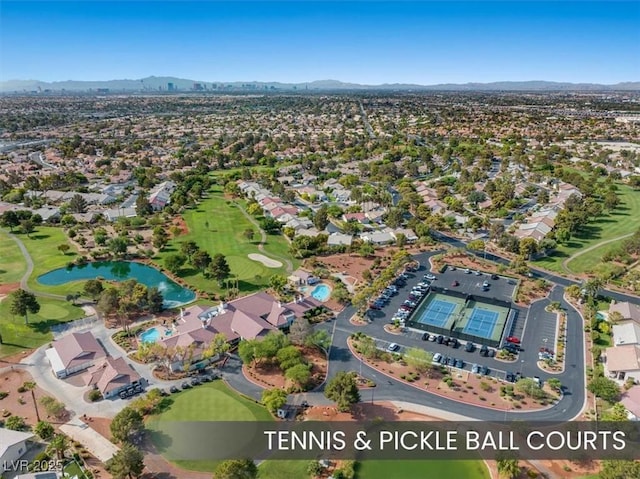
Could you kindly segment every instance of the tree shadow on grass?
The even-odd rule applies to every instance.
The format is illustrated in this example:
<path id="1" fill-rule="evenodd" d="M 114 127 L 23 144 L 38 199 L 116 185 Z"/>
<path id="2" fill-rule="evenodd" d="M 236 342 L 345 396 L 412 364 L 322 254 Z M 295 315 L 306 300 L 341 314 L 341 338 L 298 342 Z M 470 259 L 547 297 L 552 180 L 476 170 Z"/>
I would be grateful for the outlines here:
<path id="1" fill-rule="evenodd" d="M 50 237 L 50 235 L 48 234 L 32 234 L 30 237 L 30 238 L 35 240 L 46 239 Z"/>
<path id="2" fill-rule="evenodd" d="M 50 319 L 40 321 L 31 323 L 31 321 L 27 326 L 33 331 L 41 334 L 45 334 L 50 332 L 51 328 L 62 323 L 61 321 Z"/>
<path id="3" fill-rule="evenodd" d="M 188 267 L 190 268 L 181 268 L 181 269 L 178 275 L 179 277 L 184 278 L 195 276 L 203 271 L 200 270 L 192 267 Z"/>

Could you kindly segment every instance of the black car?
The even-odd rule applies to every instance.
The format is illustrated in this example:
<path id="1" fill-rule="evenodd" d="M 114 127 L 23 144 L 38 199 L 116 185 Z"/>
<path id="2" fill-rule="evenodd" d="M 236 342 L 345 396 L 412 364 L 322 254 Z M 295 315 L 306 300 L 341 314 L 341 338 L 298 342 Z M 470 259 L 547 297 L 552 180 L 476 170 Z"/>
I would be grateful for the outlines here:
<path id="1" fill-rule="evenodd" d="M 123 391 L 119 393 L 119 397 L 122 399 L 125 399 L 129 396 Z"/>
<path id="2" fill-rule="evenodd" d="M 515 374 L 515 380 L 518 381 L 522 379 L 523 379 L 523 375 L 519 372 Z"/>
<path id="3" fill-rule="evenodd" d="M 465 351 L 470 352 L 471 352 L 475 349 L 475 345 L 470 341 L 466 343 L 465 347 Z"/>
<path id="4" fill-rule="evenodd" d="M 158 389 L 160 395 L 164 397 L 169 395 L 165 389 Z"/>
<path id="5" fill-rule="evenodd" d="M 479 354 L 482 356 L 487 357 L 489 353 L 489 348 L 485 345 L 483 344 L 480 349 Z"/>
<path id="6" fill-rule="evenodd" d="M 480 370 L 479 370 L 482 375 L 488 375 L 489 373 L 489 368 L 485 366 L 480 366 Z"/>
<path id="7" fill-rule="evenodd" d="M 490 357 L 494 357 L 495 355 L 495 350 L 490 348 L 489 350 L 488 348 L 488 352 L 487 356 Z"/>
<path id="8" fill-rule="evenodd" d="M 192 386 L 187 382 L 183 382 L 181 385 L 181 386 L 183 390 L 186 389 L 190 389 Z"/>
<path id="9" fill-rule="evenodd" d="M 449 345 L 450 347 L 455 348 L 459 347 L 459 341 L 455 338 L 450 338 Z"/>
<path id="10" fill-rule="evenodd" d="M 456 358 L 454 361 L 455 368 L 456 367 L 462 369 L 464 366 L 464 361 L 460 359 Z"/>
<path id="11" fill-rule="evenodd" d="M 448 357 L 447 360 L 447 365 L 450 366 L 455 366 L 456 361 L 455 358 L 451 357 Z"/>
<path id="12" fill-rule="evenodd" d="M 517 354 L 519 350 L 519 349 L 516 345 L 510 344 L 508 344 L 503 346 L 503 349 L 512 354 Z"/>
<path id="13" fill-rule="evenodd" d="M 498 280 L 499 278 L 500 277 L 496 274 L 492 274 L 491 277 L 492 280 Z"/>
<path id="14" fill-rule="evenodd" d="M 179 388 L 175 386 L 171 386 L 169 391 L 173 394 L 179 392 L 180 390 Z"/>
<path id="15" fill-rule="evenodd" d="M 421 339 L 424 341 L 428 341 L 430 337 L 429 333 L 425 333 L 427 332 L 423 333 Z"/>
<path id="16" fill-rule="evenodd" d="M 442 335 L 438 335 L 436 339 L 436 342 L 439 344 L 443 344 L 444 340 L 444 337 Z"/>
<path id="17" fill-rule="evenodd" d="M 513 372 L 506 372 L 506 374 L 505 378 L 507 382 L 511 382 L 512 383 L 516 382 L 516 378 Z"/>
<path id="18" fill-rule="evenodd" d="M 193 378 L 191 381 L 191 385 L 194 386 L 196 386 L 202 384 L 202 382 L 201 380 L 197 378 Z"/>

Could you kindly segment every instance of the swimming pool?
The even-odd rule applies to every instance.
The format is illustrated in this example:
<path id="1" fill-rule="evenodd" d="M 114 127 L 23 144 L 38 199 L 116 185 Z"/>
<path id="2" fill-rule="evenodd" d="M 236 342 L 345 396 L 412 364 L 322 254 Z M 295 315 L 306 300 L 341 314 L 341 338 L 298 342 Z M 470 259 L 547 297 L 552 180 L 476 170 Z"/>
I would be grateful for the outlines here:
<path id="1" fill-rule="evenodd" d="M 152 328 L 145 331 L 140 334 L 140 341 L 144 343 L 153 343 L 157 342 L 160 338 L 160 331 L 156 328 Z"/>
<path id="2" fill-rule="evenodd" d="M 324 302 L 328 300 L 330 296 L 331 290 L 327 285 L 323 284 L 318 284 L 313 290 L 311 294 L 312 297 L 319 301 Z"/>

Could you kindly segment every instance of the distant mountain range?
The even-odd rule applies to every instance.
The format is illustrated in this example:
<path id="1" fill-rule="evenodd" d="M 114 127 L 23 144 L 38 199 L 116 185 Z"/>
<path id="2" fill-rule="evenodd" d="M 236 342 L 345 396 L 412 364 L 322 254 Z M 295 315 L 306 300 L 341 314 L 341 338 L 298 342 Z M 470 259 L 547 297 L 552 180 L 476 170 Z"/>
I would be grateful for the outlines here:
<path id="1" fill-rule="evenodd" d="M 157 77 L 153 76 L 137 80 L 75 81 L 46 82 L 35 80 L 12 80 L 0 82 L 0 92 L 11 93 L 50 91 L 68 91 L 72 92 L 106 90 L 110 92 L 169 91 L 169 83 L 176 92 L 197 91 L 306 91 L 373 91 L 377 90 L 390 91 L 432 91 L 437 90 L 462 91 L 640 91 L 640 82 L 625 82 L 612 85 L 539 81 L 512 81 L 485 83 L 445 84 L 428 85 L 406 84 L 392 84 L 370 85 L 343 82 L 335 80 L 323 80 L 306 83 L 256 82 L 209 82 L 170 77 Z"/>

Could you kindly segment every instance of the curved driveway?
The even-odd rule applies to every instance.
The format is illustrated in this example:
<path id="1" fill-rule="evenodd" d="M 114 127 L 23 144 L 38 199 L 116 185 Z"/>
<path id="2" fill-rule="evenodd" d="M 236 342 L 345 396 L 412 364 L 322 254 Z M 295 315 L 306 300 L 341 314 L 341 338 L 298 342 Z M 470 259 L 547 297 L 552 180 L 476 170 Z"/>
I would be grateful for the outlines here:
<path id="1" fill-rule="evenodd" d="M 339 314 L 332 326 L 330 323 L 322 326 L 330 329 L 333 339 L 330 351 L 329 378 L 335 376 L 338 371 L 357 371 L 361 369 L 363 374 L 376 382 L 376 387 L 362 393 L 362 402 L 377 400 L 403 401 L 440 409 L 445 409 L 449 412 L 480 420 L 519 420 L 562 421 L 571 420 L 582 412 L 586 397 L 585 370 L 586 365 L 583 320 L 579 313 L 563 299 L 564 287 L 577 282 L 538 270 L 532 270 L 534 276 L 546 279 L 556 284 L 546 299 L 533 304 L 523 338 L 524 346 L 534 344 L 535 340 L 531 342 L 532 321 L 536 321 L 537 312 L 541 312 L 552 301 L 559 301 L 567 314 L 565 369 L 563 373 L 551 375 L 540 370 L 537 366 L 537 347 L 526 348 L 520 355 L 521 362 L 511 366 L 522 370 L 525 376 L 540 376 L 543 380 L 552 377 L 558 378 L 563 383 L 564 395 L 556 404 L 543 410 L 527 412 L 499 411 L 455 401 L 413 387 L 389 377 L 362 363 L 352 355 L 347 346 L 347 340 L 351 333 L 359 331 L 374 337 L 403 345 L 424 347 L 425 343 L 406 334 L 402 336 L 392 335 L 383 331 L 383 321 L 373 322 L 365 326 L 354 326 L 348 320 L 355 312 L 355 308 L 349 307 Z M 602 290 L 603 293 L 619 301 L 638 300 L 633 296 Z M 427 264 L 428 258 L 443 251 L 419 254 L 420 264 Z M 501 263 L 509 263 L 506 259 L 493 255 L 487 254 L 487 259 Z M 465 247 L 464 243 L 456 239 L 444 237 L 443 240 L 458 246 Z M 406 294 L 406 286 L 401 294 Z"/>

